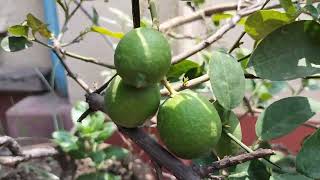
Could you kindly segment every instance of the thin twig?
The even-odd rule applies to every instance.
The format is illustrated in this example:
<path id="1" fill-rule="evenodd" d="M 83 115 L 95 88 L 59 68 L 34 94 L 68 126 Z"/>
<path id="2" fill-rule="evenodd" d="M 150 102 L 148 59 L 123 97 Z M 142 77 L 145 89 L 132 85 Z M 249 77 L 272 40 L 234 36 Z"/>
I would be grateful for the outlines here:
<path id="1" fill-rule="evenodd" d="M 220 13 L 226 11 L 236 10 L 237 8 L 237 3 L 222 3 L 208 7 L 204 9 L 199 10 L 189 15 L 182 15 L 171 19 L 161 24 L 160 25 L 160 31 L 166 32 L 167 31 L 175 27 L 180 26 L 200 19 L 204 16 L 202 15 L 209 16 L 210 16 L 216 13 Z M 269 9 L 278 8 L 282 6 L 278 3 L 276 3 L 266 7 L 265 9 Z"/>
<path id="2" fill-rule="evenodd" d="M 105 67 L 112 69 L 115 69 L 115 66 L 112 64 L 105 63 L 101 62 L 95 58 L 91 57 L 87 57 L 79 55 L 75 53 L 64 50 L 62 47 L 58 47 L 59 51 L 63 54 L 69 57 L 86 62 L 91 63 Z M 43 42 L 36 39 L 33 41 L 38 43 L 48 48 L 53 50 L 55 47 L 49 44 L 47 44 Z"/>
<path id="3" fill-rule="evenodd" d="M 179 91 L 184 89 L 188 89 L 198 85 L 207 81 L 210 79 L 208 74 L 204 74 L 204 75 L 198 77 L 190 80 L 186 83 L 177 83 L 172 86 L 174 90 Z M 252 74 L 244 74 L 245 78 L 248 79 L 260 79 L 260 78 Z M 160 90 L 161 95 L 169 95 L 169 91 L 165 88 L 164 88 Z"/>
<path id="4" fill-rule="evenodd" d="M 175 84 L 172 86 L 174 90 L 178 91 L 189 88 L 193 87 L 209 80 L 209 76 L 206 74 L 201 76 L 188 81 L 187 83 L 179 83 Z M 162 88 L 160 92 L 161 94 L 162 95 L 169 95 L 169 91 L 165 88 L 163 90 Z"/>
<path id="5" fill-rule="evenodd" d="M 76 5 L 77 4 L 80 4 L 80 8 L 83 13 L 85 14 L 88 19 L 92 21 L 95 25 L 99 26 L 99 22 L 95 22 L 94 19 L 95 18 L 91 15 L 90 14 L 80 3 L 78 0 L 75 0 Z M 110 47 L 114 50 L 115 50 L 115 46 L 114 46 L 112 41 L 111 38 L 101 34 L 100 35 Z M 113 67 L 114 70 L 114 65 L 112 65 Z"/>
<path id="6" fill-rule="evenodd" d="M 171 31 L 172 32 L 170 32 L 167 34 L 168 36 L 177 40 L 186 39 L 195 40 L 193 39 L 201 38 L 199 37 L 190 35 L 182 34 L 175 33 Z"/>
<path id="7" fill-rule="evenodd" d="M 92 91 L 84 80 L 81 79 L 78 75 L 73 73 L 69 67 L 64 61 L 64 58 L 59 51 L 59 49 L 54 49 L 53 51 L 58 58 L 59 58 L 60 62 L 67 72 L 67 75 L 73 79 L 82 89 L 86 91 L 86 93 L 91 93 Z"/>
<path id="8" fill-rule="evenodd" d="M 91 57 L 87 57 L 76 54 L 71 52 L 65 51 L 62 49 L 61 48 L 61 52 L 67 56 L 86 62 L 94 64 L 105 67 L 112 69 L 114 69 L 115 68 L 113 64 L 111 64 L 105 63 L 100 61 L 95 58 Z"/>
<path id="9" fill-rule="evenodd" d="M 237 39 L 233 45 L 228 52 L 228 53 L 232 53 L 235 49 L 239 47 L 241 44 L 240 42 L 246 33 L 244 30 Z M 260 8 L 263 9 L 267 6 L 266 5 L 270 2 L 270 0 L 266 0 L 262 7 Z"/>
<path id="10" fill-rule="evenodd" d="M 236 26 L 236 25 L 240 20 L 243 17 L 255 12 L 260 9 L 260 6 L 255 6 L 247 10 L 238 12 L 238 14 L 229 19 L 229 21 L 219 29 L 212 35 L 206 39 L 202 41 L 198 44 L 183 52 L 173 57 L 172 62 L 172 64 L 175 64 L 189 57 L 206 48 L 212 44 L 213 43 L 222 38 L 224 34 L 228 32 L 231 29 Z"/>
<path id="11" fill-rule="evenodd" d="M 242 38 L 243 38 L 246 33 L 247 32 L 243 31 L 232 46 L 228 52 L 229 54 L 233 52 L 233 50 L 234 50 L 240 46 L 240 42 Z"/>
<path id="12" fill-rule="evenodd" d="M 54 89 L 53 89 L 47 80 L 44 76 L 39 69 L 40 68 L 34 68 L 35 71 L 40 79 L 51 93 L 55 93 Z"/>
<path id="13" fill-rule="evenodd" d="M 275 153 L 270 149 L 258 149 L 258 150 L 248 153 L 246 153 L 232 157 L 226 157 L 221 160 L 214 162 L 210 165 L 206 167 L 201 167 L 203 168 L 199 169 L 199 173 L 201 176 L 202 177 L 207 177 L 209 173 L 215 172 L 221 169 L 225 169 L 225 168 L 229 167 L 246 162 L 247 161 L 248 161 L 261 158 L 272 155 Z"/>
<path id="14" fill-rule="evenodd" d="M 80 7 L 80 6 L 84 0 L 80 0 L 80 3 L 76 5 L 76 6 L 69 15 L 69 11 L 65 11 L 66 15 L 65 13 L 65 20 L 62 26 L 61 31 L 58 36 L 57 39 L 58 43 L 59 42 L 61 41 L 64 34 L 67 29 L 67 26 L 71 19 Z M 73 1 L 74 3 L 74 0 Z"/>

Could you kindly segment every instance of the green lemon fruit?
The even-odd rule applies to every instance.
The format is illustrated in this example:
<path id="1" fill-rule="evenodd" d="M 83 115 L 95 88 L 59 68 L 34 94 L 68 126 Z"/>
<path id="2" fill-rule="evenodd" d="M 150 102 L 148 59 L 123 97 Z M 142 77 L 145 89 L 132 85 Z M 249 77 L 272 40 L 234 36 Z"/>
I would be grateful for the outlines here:
<path id="1" fill-rule="evenodd" d="M 127 33 L 120 41 L 115 51 L 114 59 L 114 63 L 118 74 L 122 77 L 124 82 L 130 85 L 134 86 L 138 88 L 145 87 L 158 82 L 163 78 L 168 71 L 170 67 L 171 61 L 171 49 L 169 44 L 165 37 L 159 32 L 150 28 L 136 28 Z"/>
<path id="2" fill-rule="evenodd" d="M 221 159 L 225 156 L 235 155 L 238 154 L 241 149 L 241 147 L 232 140 L 224 133 L 222 133 L 219 141 L 215 147 L 215 150 L 217 154 Z M 239 121 L 236 115 L 231 111 L 224 111 L 223 115 L 221 116 L 220 117 L 223 125 L 223 129 L 227 131 L 237 138 L 237 139 L 242 140 L 242 133 Z"/>
<path id="3" fill-rule="evenodd" d="M 157 117 L 158 121 L 157 126 L 160 136 L 167 148 L 177 156 L 186 159 L 190 159 L 197 158 L 209 152 L 212 148 L 219 140 L 221 133 L 221 122 L 218 113 L 212 104 L 204 97 L 196 93 L 189 90 L 184 90 L 165 101 L 160 107 Z"/>
<path id="4" fill-rule="evenodd" d="M 131 128 L 139 126 L 143 124 L 148 118 L 152 117 L 156 113 L 160 103 L 160 93 L 158 84 L 153 85 L 145 88 L 136 88 L 123 83 L 122 79 L 118 76 L 113 79 L 111 83 L 107 89 L 105 95 L 105 107 L 107 112 L 110 117 L 116 124 L 127 128 Z"/>

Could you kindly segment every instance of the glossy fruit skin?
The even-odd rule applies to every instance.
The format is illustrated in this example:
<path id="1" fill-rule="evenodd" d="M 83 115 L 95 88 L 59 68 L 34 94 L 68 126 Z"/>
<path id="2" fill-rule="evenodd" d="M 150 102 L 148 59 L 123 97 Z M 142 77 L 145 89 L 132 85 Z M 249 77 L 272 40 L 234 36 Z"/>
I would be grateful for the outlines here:
<path id="1" fill-rule="evenodd" d="M 160 92 L 158 84 L 153 85 L 145 88 L 136 88 L 125 84 L 119 76 L 116 76 L 112 81 L 108 87 L 105 94 L 105 102 L 104 100 L 106 110 L 111 119 L 118 125 L 128 128 L 132 128 L 137 127 L 143 124 L 146 120 L 155 115 L 159 106 L 160 102 Z"/>
<path id="2" fill-rule="evenodd" d="M 204 97 L 190 90 L 184 90 L 175 95 L 171 98 L 167 99 L 160 107 L 157 117 L 157 126 L 161 139 L 169 150 L 180 158 L 189 159 L 197 158 L 209 152 L 215 144 L 219 141 L 221 133 L 221 122 L 218 113 L 212 104 Z"/>
<path id="3" fill-rule="evenodd" d="M 153 29 L 149 28 L 136 28 L 127 33 L 119 42 L 115 51 L 114 59 L 114 63 L 118 74 L 122 77 L 124 82 L 130 85 L 134 86 L 138 88 L 145 87 L 158 82 L 163 78 L 168 71 L 170 67 L 171 61 L 171 49 L 169 44 L 166 38 L 159 32 Z"/>

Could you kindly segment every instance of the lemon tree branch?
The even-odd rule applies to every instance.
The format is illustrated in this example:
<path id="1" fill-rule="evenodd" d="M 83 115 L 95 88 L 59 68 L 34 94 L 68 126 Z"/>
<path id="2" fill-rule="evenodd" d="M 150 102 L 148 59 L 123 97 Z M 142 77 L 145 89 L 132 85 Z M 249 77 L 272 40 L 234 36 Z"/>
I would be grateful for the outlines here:
<path id="1" fill-rule="evenodd" d="M 265 157 L 271 155 L 275 154 L 274 153 L 271 149 L 258 149 L 258 150 L 248 153 L 246 153 L 232 157 L 226 157 L 221 160 L 214 162 L 211 165 L 198 169 L 198 173 L 202 176 L 200 177 L 207 177 L 209 173 L 215 172 L 221 169 L 224 169 L 228 167 L 243 163 L 248 161 Z"/>
<path id="2" fill-rule="evenodd" d="M 115 68 L 113 64 L 110 64 L 102 62 L 95 58 L 91 57 L 87 57 L 68 51 L 64 50 L 62 47 L 58 47 L 59 52 L 60 52 L 64 55 L 70 57 L 74 59 L 79 60 L 90 63 L 95 64 L 100 66 L 105 67 L 112 69 L 114 69 Z M 48 48 L 53 50 L 54 48 L 54 46 L 47 44 L 36 39 L 33 41 L 42 45 Z"/>
<path id="3" fill-rule="evenodd" d="M 203 18 L 203 16 L 207 16 L 208 17 L 216 13 L 220 13 L 226 11 L 236 10 L 238 5 L 235 1 L 235 3 L 224 3 L 216 4 L 212 6 L 199 10 L 189 15 L 184 15 L 178 16 L 174 18 L 168 20 L 161 24 L 160 25 L 160 31 L 161 31 L 165 32 L 170 30 L 173 28 L 198 20 Z M 281 7 L 279 3 L 275 3 L 268 6 L 266 6 L 266 9 L 280 8 Z"/>
<path id="4" fill-rule="evenodd" d="M 249 8 L 245 8 L 245 9 L 239 11 L 236 15 L 229 19 L 228 23 L 224 25 L 213 34 L 206 39 L 202 41 L 198 44 L 183 52 L 173 57 L 172 62 L 172 64 L 175 64 L 191 56 L 204 49 L 208 47 L 215 42 L 223 37 L 223 35 L 236 26 L 236 25 L 240 20 L 241 18 L 251 14 L 261 9 L 262 4 L 256 4 Z"/>

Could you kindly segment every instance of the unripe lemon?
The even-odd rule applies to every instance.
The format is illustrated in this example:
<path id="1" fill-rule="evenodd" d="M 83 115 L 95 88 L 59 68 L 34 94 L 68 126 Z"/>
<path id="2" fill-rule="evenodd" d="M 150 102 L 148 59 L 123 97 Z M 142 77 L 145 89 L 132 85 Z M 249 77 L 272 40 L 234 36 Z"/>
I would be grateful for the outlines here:
<path id="1" fill-rule="evenodd" d="M 122 79 L 118 76 L 113 79 L 111 83 L 107 89 L 105 95 L 105 107 L 107 112 L 110 117 L 116 124 L 127 128 L 131 128 L 139 126 L 143 124 L 148 118 L 152 117 L 156 113 L 160 103 L 160 94 L 159 87 L 157 84 L 144 88 L 136 88 L 123 83 Z"/>
<path id="2" fill-rule="evenodd" d="M 171 98 L 167 99 L 160 107 L 157 117 L 158 121 L 157 126 L 160 136 L 167 148 L 177 156 L 186 159 L 190 159 L 199 157 L 204 154 L 210 152 L 211 148 L 219 141 L 221 133 L 221 122 L 218 113 L 212 104 L 204 97 L 196 93 L 189 90 L 184 90 L 175 95 Z"/>
<path id="3" fill-rule="evenodd" d="M 165 37 L 159 32 L 153 29 L 149 28 L 136 28 L 127 33 L 120 41 L 117 46 L 114 57 L 114 62 L 117 72 L 122 78 L 125 83 L 134 86 L 138 88 L 145 87 L 158 82 L 163 78 L 168 71 L 170 67 L 171 61 L 171 49 L 169 44 Z"/>

